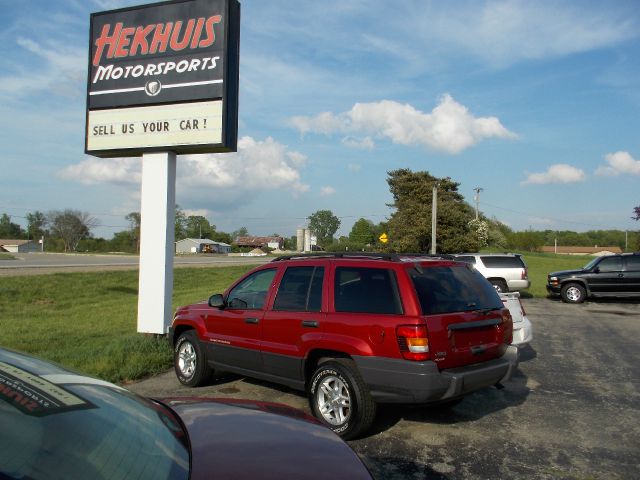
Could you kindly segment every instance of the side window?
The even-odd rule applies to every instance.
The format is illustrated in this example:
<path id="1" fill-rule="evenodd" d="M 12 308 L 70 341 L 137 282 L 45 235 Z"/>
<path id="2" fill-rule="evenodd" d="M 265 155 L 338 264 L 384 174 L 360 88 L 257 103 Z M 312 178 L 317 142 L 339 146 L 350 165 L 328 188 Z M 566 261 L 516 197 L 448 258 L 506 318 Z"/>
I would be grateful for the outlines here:
<path id="1" fill-rule="evenodd" d="M 459 261 L 474 265 L 475 265 L 476 261 L 475 257 L 473 256 L 456 256 L 454 260 Z"/>
<path id="2" fill-rule="evenodd" d="M 634 255 L 632 256 L 627 256 L 626 259 L 626 270 L 629 271 L 640 271 L 640 255 Z"/>
<path id="3" fill-rule="evenodd" d="M 276 273 L 276 269 L 269 269 L 256 272 L 245 279 L 231 290 L 227 298 L 227 303 L 230 309 L 263 309 L 268 292 Z"/>
<path id="4" fill-rule="evenodd" d="M 335 273 L 334 297 L 335 311 L 340 312 L 395 314 L 402 314 L 402 307 L 398 290 L 395 274 L 392 270 L 376 268 L 338 267 Z"/>
<path id="5" fill-rule="evenodd" d="M 600 272 L 613 272 L 622 270 L 622 261 L 621 257 L 611 257 L 607 258 L 604 258 L 598 265 Z"/>
<path id="6" fill-rule="evenodd" d="M 482 256 L 481 259 L 484 264 L 487 268 L 524 268 L 525 266 L 522 261 L 520 257 L 516 256 Z"/>
<path id="7" fill-rule="evenodd" d="M 308 266 L 303 267 L 290 267 L 285 271 L 274 302 L 273 310 L 284 311 L 302 311 L 319 312 L 321 309 L 322 293 L 322 286 L 324 275 L 324 267 Z"/>

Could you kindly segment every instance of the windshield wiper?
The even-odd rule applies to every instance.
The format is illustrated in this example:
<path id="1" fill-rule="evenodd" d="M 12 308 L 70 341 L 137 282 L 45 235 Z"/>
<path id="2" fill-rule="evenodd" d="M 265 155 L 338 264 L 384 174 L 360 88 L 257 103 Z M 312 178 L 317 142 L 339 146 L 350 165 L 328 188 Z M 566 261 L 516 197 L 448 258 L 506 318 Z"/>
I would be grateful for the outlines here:
<path id="1" fill-rule="evenodd" d="M 475 313 L 485 315 L 491 312 L 500 310 L 504 307 L 492 307 L 488 308 L 478 309 L 473 310 Z M 475 306 L 475 304 L 472 305 Z"/>

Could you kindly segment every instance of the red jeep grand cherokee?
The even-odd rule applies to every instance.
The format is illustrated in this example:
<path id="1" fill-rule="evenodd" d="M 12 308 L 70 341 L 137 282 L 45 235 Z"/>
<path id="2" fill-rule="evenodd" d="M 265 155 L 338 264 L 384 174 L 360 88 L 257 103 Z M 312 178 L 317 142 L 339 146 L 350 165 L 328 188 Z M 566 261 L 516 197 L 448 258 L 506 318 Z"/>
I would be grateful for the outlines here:
<path id="1" fill-rule="evenodd" d="M 308 392 L 312 411 L 319 419 L 344 438 L 354 438 L 368 429 L 375 415 L 376 403 L 434 403 L 453 402 L 467 393 L 508 380 L 517 366 L 517 348 L 512 345 L 512 322 L 510 314 L 489 282 L 468 265 L 443 257 L 356 253 L 350 254 L 317 254 L 281 257 L 246 274 L 223 294 L 213 295 L 208 301 L 178 308 L 169 334 L 174 346 L 175 371 L 180 382 L 188 386 L 202 385 L 217 371 L 226 371 L 270 381 Z"/>

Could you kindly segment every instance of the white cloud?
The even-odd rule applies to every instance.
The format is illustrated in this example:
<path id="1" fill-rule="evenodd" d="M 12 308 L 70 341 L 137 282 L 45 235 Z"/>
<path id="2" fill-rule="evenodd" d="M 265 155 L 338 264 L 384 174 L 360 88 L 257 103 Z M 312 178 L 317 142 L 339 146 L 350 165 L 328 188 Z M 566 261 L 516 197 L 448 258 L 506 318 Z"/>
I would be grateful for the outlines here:
<path id="1" fill-rule="evenodd" d="M 640 175 L 640 160 L 635 160 L 628 152 L 618 151 L 618 152 L 606 154 L 604 157 L 608 165 L 600 166 L 596 171 L 596 175 L 603 176 L 615 176 L 623 174 Z"/>
<path id="2" fill-rule="evenodd" d="M 277 142 L 270 137 L 263 141 L 258 141 L 246 135 L 238 140 L 238 152 L 223 154 L 186 155 L 179 158 L 179 182 L 183 185 L 189 187 L 214 187 L 226 189 L 238 189 L 248 191 L 279 189 L 289 189 L 296 194 L 308 191 L 309 187 L 301 182 L 299 169 L 306 160 L 305 156 L 298 152 L 288 151 L 286 146 Z"/>
<path id="3" fill-rule="evenodd" d="M 583 170 L 577 168 L 566 164 L 557 164 L 549 167 L 546 172 L 540 173 L 529 173 L 526 180 L 521 183 L 523 184 L 564 184 L 581 182 L 586 179 L 586 175 Z"/>
<path id="4" fill-rule="evenodd" d="M 123 185 L 124 184 L 140 184 L 141 178 L 141 163 L 139 158 L 116 158 L 110 159 L 88 158 L 77 164 L 68 166 L 59 172 L 59 176 L 64 179 L 75 181 L 87 185 L 101 184 L 106 183 Z"/>
<path id="5" fill-rule="evenodd" d="M 360 164 L 356 164 L 350 163 L 352 164 L 348 164 L 348 170 L 354 172 L 358 172 L 361 170 L 361 166 Z"/>
<path id="6" fill-rule="evenodd" d="M 70 47 L 68 44 L 51 40 L 46 43 L 39 43 L 31 39 L 19 37 L 16 40 L 17 46 L 27 53 L 26 57 L 38 57 L 37 66 L 32 68 L 18 67 L 11 73 L 0 76 L 0 94 L 7 97 L 24 96 L 41 91 L 50 91 L 57 94 L 69 97 L 77 97 L 79 88 L 83 88 L 86 71 L 86 49 Z"/>
<path id="7" fill-rule="evenodd" d="M 454 100 L 448 93 L 441 97 L 438 105 L 429 113 L 422 112 L 409 105 L 387 100 L 374 103 L 357 103 L 348 111 L 337 115 L 326 111 L 314 117 L 293 117 L 289 122 L 303 134 L 310 132 L 328 134 L 336 132 L 368 134 L 389 139 L 394 143 L 411 146 L 422 146 L 452 154 L 460 152 L 487 138 L 517 138 L 515 134 L 506 129 L 496 117 L 474 117 L 467 108 Z"/>
<path id="8" fill-rule="evenodd" d="M 347 136 L 342 139 L 342 144 L 348 147 L 358 149 L 369 150 L 373 150 L 375 146 L 374 141 L 369 136 L 362 138 L 356 138 L 351 136 Z"/>
<path id="9" fill-rule="evenodd" d="M 294 196 L 309 191 L 309 186 L 301 181 L 300 169 L 305 165 L 306 158 L 303 154 L 290 150 L 270 137 L 261 142 L 250 137 L 244 137 L 238 140 L 238 153 L 191 155 L 179 156 L 177 162 L 177 189 L 183 197 L 204 199 L 210 203 L 227 205 L 245 203 L 259 191 L 279 189 L 288 189 Z M 59 172 L 59 177 L 89 185 L 105 183 L 118 184 L 140 184 L 141 176 L 141 161 L 137 158 L 127 158 L 105 159 L 89 158 L 77 164 L 69 166 Z"/>
<path id="10" fill-rule="evenodd" d="M 336 189 L 330 186 L 322 186 L 320 190 L 320 196 L 330 196 L 336 193 Z"/>
<path id="11" fill-rule="evenodd" d="M 420 32 L 421 41 L 410 43 L 411 36 L 406 37 L 405 42 L 410 49 L 424 48 L 428 51 L 439 50 L 464 51 L 491 65 L 501 67 L 521 61 L 560 57 L 615 45 L 638 36 L 638 26 L 632 4 L 627 8 L 619 4 L 607 10 L 588 4 L 572 4 L 567 2 L 514 0 L 495 0 L 483 2 L 467 2 L 462 9 L 459 2 L 449 9 L 446 4 L 435 3 L 422 11 L 421 15 L 416 12 L 409 19 L 410 25 L 405 27 L 408 32 Z"/>

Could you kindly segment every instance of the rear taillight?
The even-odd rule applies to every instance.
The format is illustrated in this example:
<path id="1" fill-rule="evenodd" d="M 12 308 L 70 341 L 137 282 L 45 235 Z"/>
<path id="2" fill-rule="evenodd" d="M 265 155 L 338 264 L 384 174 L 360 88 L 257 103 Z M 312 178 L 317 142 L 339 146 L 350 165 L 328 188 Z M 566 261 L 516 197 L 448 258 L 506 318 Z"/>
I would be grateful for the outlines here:
<path id="1" fill-rule="evenodd" d="M 528 278 L 528 272 L 527 268 L 524 268 L 521 272 L 521 279 L 523 280 L 527 280 Z"/>
<path id="2" fill-rule="evenodd" d="M 513 322 L 512 317 L 510 313 L 507 309 L 504 309 L 502 315 L 502 327 L 503 343 L 508 344 L 512 344 L 513 328 Z"/>
<path id="3" fill-rule="evenodd" d="M 396 331 L 398 343 L 403 358 L 416 361 L 423 361 L 430 358 L 429 351 L 429 346 L 426 326 L 406 325 L 404 326 L 398 326 Z"/>
<path id="4" fill-rule="evenodd" d="M 518 299 L 520 306 L 523 317 L 526 316 L 526 313 L 523 305 L 519 297 Z"/>

